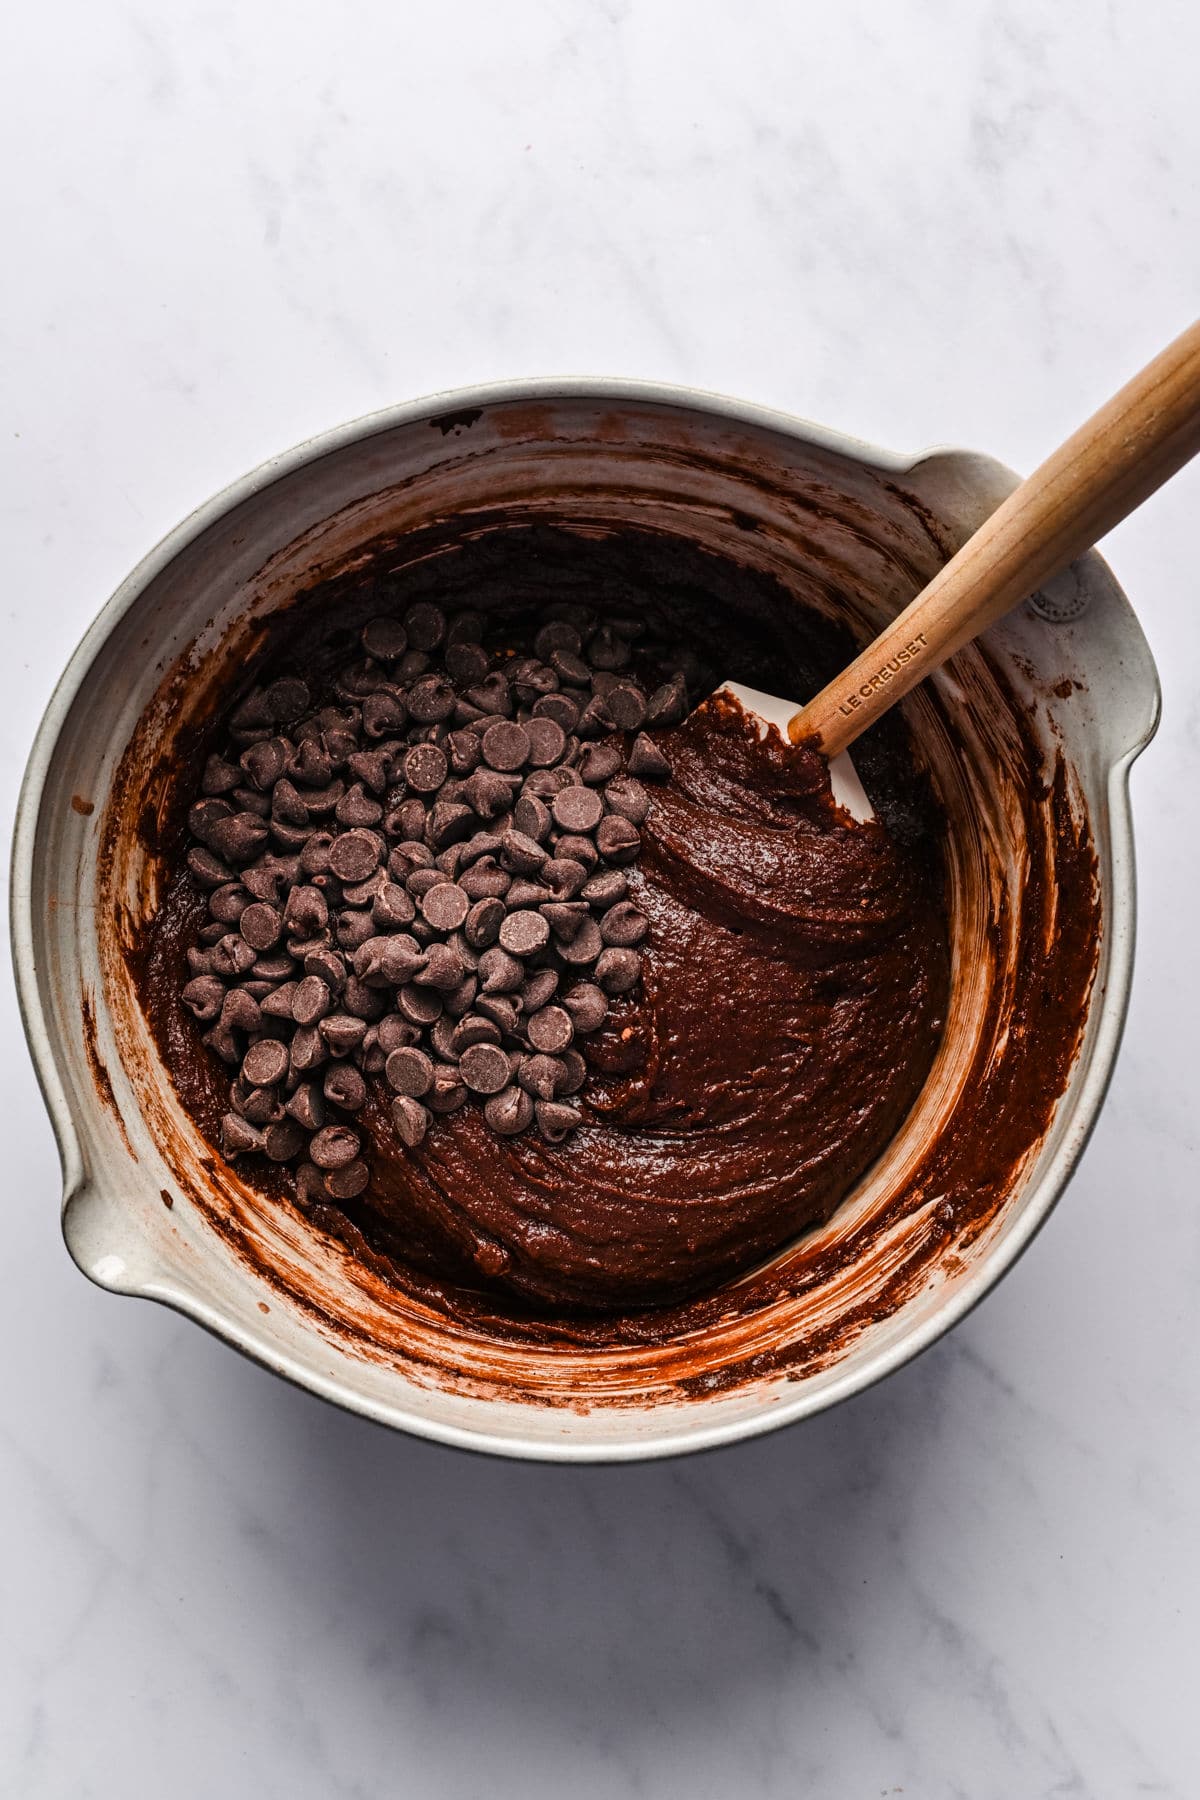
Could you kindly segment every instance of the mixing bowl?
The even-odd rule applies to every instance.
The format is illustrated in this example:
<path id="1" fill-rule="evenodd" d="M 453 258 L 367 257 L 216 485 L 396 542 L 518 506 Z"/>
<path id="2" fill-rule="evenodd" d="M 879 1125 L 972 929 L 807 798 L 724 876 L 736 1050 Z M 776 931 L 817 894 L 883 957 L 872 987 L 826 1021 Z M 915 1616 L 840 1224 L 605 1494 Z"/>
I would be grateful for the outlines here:
<path id="1" fill-rule="evenodd" d="M 1014 485 L 1013 474 L 988 457 L 949 451 L 899 458 L 759 407 L 641 383 L 505 383 L 398 407 L 334 431 L 266 464 L 194 514 L 145 559 L 104 608 L 63 675 L 34 745 L 19 810 L 13 869 L 13 948 L 27 1031 L 62 1156 L 64 1238 L 77 1265 L 97 1284 L 172 1305 L 270 1368 L 354 1412 L 446 1443 L 505 1454 L 575 1461 L 632 1459 L 714 1446 L 802 1418 L 854 1393 L 915 1355 L 965 1314 L 1022 1252 L 1063 1191 L 1104 1098 L 1125 1017 L 1133 948 L 1135 888 L 1127 771 L 1157 723 L 1154 664 L 1131 608 L 1102 561 L 1091 553 L 903 703 L 916 748 L 946 814 L 953 970 L 946 1031 L 934 1066 L 906 1126 L 829 1222 L 782 1251 L 770 1298 L 745 1281 L 665 1339 L 630 1328 L 605 1342 L 546 1341 L 444 1309 L 390 1284 L 290 1205 L 263 1199 L 206 1144 L 175 1094 L 140 1009 L 126 953 L 158 902 L 163 875 L 155 838 L 184 749 L 264 639 L 264 621 L 317 579 L 352 566 L 369 542 L 436 523 L 466 533 L 503 523 L 550 521 L 593 535 L 626 525 L 674 535 L 779 578 L 795 596 L 866 637 L 910 598 Z M 1064 935 L 1085 954 L 1090 978 L 1071 1055 L 1045 1073 L 1057 1106 L 1021 1124 L 1001 1181 L 964 1215 L 928 1179 L 930 1145 L 952 1133 L 970 1070 L 1003 1092 L 1015 1056 L 1034 1069 L 1054 997 L 1029 985 L 1027 961 Z M 1087 904 L 1078 904 L 1080 857 L 1087 860 Z"/>

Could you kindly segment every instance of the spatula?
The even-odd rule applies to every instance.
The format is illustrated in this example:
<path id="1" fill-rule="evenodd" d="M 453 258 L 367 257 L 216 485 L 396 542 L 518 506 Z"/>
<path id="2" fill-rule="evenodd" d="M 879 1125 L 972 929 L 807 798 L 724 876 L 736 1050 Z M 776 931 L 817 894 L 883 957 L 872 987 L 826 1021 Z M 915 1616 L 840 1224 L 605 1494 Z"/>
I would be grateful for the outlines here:
<path id="1" fill-rule="evenodd" d="M 834 798 L 859 821 L 875 816 L 847 749 L 868 726 L 959 649 L 1059 573 L 1152 494 L 1200 450 L 1200 320 L 1179 336 L 1021 483 L 909 605 L 843 671 L 803 707 L 730 681 L 722 685 L 766 730 L 773 725 L 792 743 L 809 745 L 828 757 Z"/>

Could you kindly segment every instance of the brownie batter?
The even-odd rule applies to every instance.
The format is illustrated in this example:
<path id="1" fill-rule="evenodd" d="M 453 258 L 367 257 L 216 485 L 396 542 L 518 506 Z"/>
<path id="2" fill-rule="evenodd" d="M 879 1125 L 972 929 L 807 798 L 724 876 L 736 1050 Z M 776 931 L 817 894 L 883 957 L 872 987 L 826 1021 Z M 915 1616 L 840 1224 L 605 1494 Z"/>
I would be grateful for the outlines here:
<path id="1" fill-rule="evenodd" d="M 474 1106 L 440 1118 L 415 1146 L 400 1141 L 387 1084 L 373 1078 L 358 1118 L 369 1147 L 370 1185 L 342 1206 L 348 1235 L 387 1258 L 400 1280 L 416 1268 L 471 1289 L 493 1287 L 558 1312 L 626 1310 L 687 1298 L 747 1269 L 834 1209 L 887 1143 L 919 1092 L 936 1048 L 947 986 L 946 934 L 934 826 L 893 736 L 882 734 L 861 761 L 885 824 L 856 825 L 836 810 L 820 758 L 760 736 L 736 708 L 712 701 L 675 728 L 655 733 L 672 775 L 655 786 L 637 863 L 626 871 L 630 898 L 649 921 L 639 989 L 613 999 L 605 1025 L 581 1044 L 589 1075 L 577 1099 L 582 1124 L 565 1142 L 499 1137 Z M 779 643 L 770 624 L 788 609 L 778 585 L 680 547 L 667 552 L 670 582 L 655 579 L 665 548 L 633 533 L 582 558 L 569 534 L 531 531 L 429 560 L 393 578 L 371 568 L 313 596 L 263 655 L 268 670 L 320 665 L 310 646 L 335 618 L 342 637 L 379 609 L 381 579 L 395 604 L 434 590 L 443 604 L 473 605 L 527 629 L 568 569 L 576 601 L 651 617 L 657 641 L 684 643 L 693 699 L 722 672 L 804 697 L 844 653 L 844 646 L 810 625 Z M 146 1007 L 182 1097 L 213 1139 L 230 1077 L 199 1042 L 200 1029 L 179 1003 L 185 951 L 203 917 L 203 901 L 186 869 L 176 820 L 174 870 L 165 903 L 139 952 Z M 242 1165 L 239 1173 L 285 1204 L 282 1176 Z"/>

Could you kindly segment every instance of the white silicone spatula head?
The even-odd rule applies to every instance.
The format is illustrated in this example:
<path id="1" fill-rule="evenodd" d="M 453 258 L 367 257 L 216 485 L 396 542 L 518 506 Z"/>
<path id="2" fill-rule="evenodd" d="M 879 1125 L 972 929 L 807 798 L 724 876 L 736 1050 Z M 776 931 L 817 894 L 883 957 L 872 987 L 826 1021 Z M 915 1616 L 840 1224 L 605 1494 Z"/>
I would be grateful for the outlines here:
<path id="1" fill-rule="evenodd" d="M 788 726 L 796 711 L 795 704 L 737 682 L 727 681 L 716 692 L 730 695 L 736 699 L 745 713 L 761 725 L 763 735 L 770 726 L 777 727 L 784 741 L 788 742 Z M 858 776 L 848 752 L 841 752 L 831 758 L 829 765 L 831 785 L 835 800 L 861 823 L 875 818 L 874 810 Z"/>

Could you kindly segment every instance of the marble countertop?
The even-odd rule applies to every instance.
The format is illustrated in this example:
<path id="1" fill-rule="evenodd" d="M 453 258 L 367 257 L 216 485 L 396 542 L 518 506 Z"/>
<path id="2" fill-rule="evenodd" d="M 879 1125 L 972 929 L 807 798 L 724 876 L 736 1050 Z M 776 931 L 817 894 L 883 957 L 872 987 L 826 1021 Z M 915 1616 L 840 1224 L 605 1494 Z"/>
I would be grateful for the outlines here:
<path id="1" fill-rule="evenodd" d="M 1196 1022 L 1196 793 L 1200 782 L 1195 469 L 1110 537 L 1105 549 L 1141 615 L 1163 672 L 1164 727 L 1136 773 L 1142 932 L 1128 1032 L 1110 1098 L 1079 1175 L 1028 1257 L 949 1339 L 859 1401 L 773 1439 L 675 1464 L 576 1471 L 488 1462 L 385 1434 L 285 1387 L 177 1317 L 88 1287 L 58 1239 L 58 1164 L 3 974 L 6 1295 L 0 1315 L 0 1791 L 26 1800 L 522 1796 L 917 1798 L 1194 1796 L 1200 1789 L 1200 1715 L 1195 1702 L 1200 1510 Z M 191 506 L 274 450 L 383 403 L 483 378 L 559 372 L 656 376 L 773 403 L 903 451 L 951 441 L 1027 468 L 1197 311 L 1200 15 L 1182 0 L 805 5 L 648 0 L 457 6 L 51 2 L 10 16 L 6 139 L 0 729 L 5 842 L 28 742 L 55 678 L 86 623 L 131 564 Z"/>

